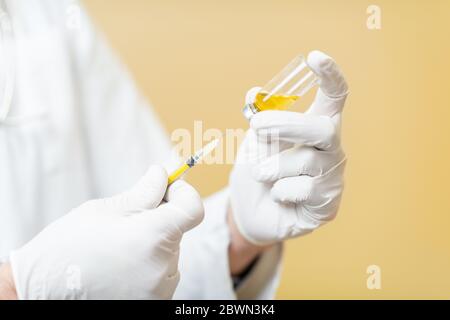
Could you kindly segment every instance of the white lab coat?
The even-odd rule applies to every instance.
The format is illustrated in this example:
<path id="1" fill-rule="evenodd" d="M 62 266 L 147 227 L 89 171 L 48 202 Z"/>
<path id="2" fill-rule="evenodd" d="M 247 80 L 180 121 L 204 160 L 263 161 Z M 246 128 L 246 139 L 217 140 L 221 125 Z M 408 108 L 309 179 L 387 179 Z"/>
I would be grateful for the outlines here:
<path id="1" fill-rule="evenodd" d="M 129 74 L 94 28 L 77 2 L 69 0 L 0 0 L 1 8 L 0 79 L 0 257 L 6 258 L 11 251 L 27 242 L 48 224 L 78 205 L 89 199 L 113 195 L 131 186 L 152 163 L 164 163 L 171 155 L 170 141 L 153 112 L 136 88 Z M 206 218 L 201 225 L 185 235 L 181 245 L 180 270 L 182 276 L 174 298 L 213 299 L 231 299 L 236 298 L 229 272 L 227 248 L 229 237 L 225 216 L 228 196 L 226 189 L 205 200 Z M 272 298 L 278 283 L 280 248 L 275 248 L 262 257 L 250 274 L 239 287 L 237 296 L 244 298 Z"/>

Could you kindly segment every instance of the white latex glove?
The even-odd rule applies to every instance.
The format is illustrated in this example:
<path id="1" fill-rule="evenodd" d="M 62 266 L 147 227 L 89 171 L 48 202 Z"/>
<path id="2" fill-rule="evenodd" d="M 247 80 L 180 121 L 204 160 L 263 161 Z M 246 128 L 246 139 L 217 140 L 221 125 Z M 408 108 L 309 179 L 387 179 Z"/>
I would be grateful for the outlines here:
<path id="1" fill-rule="evenodd" d="M 17 292 L 20 299 L 171 299 L 179 280 L 178 263 L 180 241 L 184 232 L 199 224 L 203 217 L 203 205 L 200 197 L 193 187 L 182 181 L 177 181 L 166 190 L 168 177 L 165 170 L 159 166 L 152 166 L 145 175 L 131 190 L 110 198 L 88 201 L 48 226 L 25 246 L 11 254 L 11 263 Z"/>
<path id="2" fill-rule="evenodd" d="M 307 63 L 320 79 L 320 85 L 315 100 L 306 113 L 283 111 L 266 111 L 257 113 L 251 119 L 250 128 L 238 153 L 237 160 L 230 177 L 230 192 L 232 212 L 237 226 L 242 235 L 254 244 L 261 245 L 274 243 L 311 232 L 324 223 L 333 219 L 337 213 L 343 188 L 343 176 L 345 164 L 345 156 L 340 143 L 341 114 L 348 91 L 348 87 L 340 70 L 330 57 L 319 51 L 313 51 L 308 56 Z M 247 94 L 246 103 L 253 103 L 259 88 L 253 88 Z"/>

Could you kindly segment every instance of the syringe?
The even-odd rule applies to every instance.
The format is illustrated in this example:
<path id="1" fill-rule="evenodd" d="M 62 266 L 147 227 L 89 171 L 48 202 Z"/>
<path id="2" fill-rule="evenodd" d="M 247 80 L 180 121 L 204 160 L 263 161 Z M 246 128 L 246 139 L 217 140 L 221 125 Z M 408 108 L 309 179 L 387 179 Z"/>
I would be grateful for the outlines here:
<path id="1" fill-rule="evenodd" d="M 206 146 L 199 150 L 193 155 L 188 158 L 183 165 L 182 165 L 170 174 L 168 180 L 168 185 L 172 184 L 172 183 L 178 179 L 188 170 L 194 166 L 202 159 L 216 148 L 218 144 L 219 140 L 215 139 L 206 145 Z"/>

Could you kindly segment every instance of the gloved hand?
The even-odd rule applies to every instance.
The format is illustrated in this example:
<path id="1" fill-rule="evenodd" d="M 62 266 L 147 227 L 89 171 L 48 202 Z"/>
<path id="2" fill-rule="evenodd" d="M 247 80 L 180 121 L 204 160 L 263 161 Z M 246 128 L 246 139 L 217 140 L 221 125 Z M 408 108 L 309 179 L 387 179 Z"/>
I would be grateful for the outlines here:
<path id="1" fill-rule="evenodd" d="M 178 263 L 180 241 L 184 232 L 199 224 L 203 217 L 203 205 L 200 197 L 193 187 L 182 181 L 177 181 L 166 190 L 168 177 L 165 170 L 158 166 L 152 166 L 145 175 L 131 190 L 110 198 L 88 201 L 48 226 L 25 246 L 11 254 L 11 263 L 18 295 L 20 299 L 171 299 L 179 280 Z"/>
<path id="2" fill-rule="evenodd" d="M 348 91 L 348 87 L 338 67 L 330 57 L 319 51 L 313 51 L 308 56 L 307 63 L 320 79 L 320 87 L 313 103 L 306 113 L 283 111 L 263 111 L 252 116 L 249 130 L 240 148 L 230 179 L 230 199 L 233 216 L 239 230 L 246 239 L 255 244 L 260 245 L 272 244 L 286 239 L 306 234 L 334 218 L 338 210 L 343 188 L 343 177 L 345 162 L 345 156 L 340 143 L 341 114 Z M 253 103 L 259 88 L 253 88 L 247 94 L 246 103 Z"/>

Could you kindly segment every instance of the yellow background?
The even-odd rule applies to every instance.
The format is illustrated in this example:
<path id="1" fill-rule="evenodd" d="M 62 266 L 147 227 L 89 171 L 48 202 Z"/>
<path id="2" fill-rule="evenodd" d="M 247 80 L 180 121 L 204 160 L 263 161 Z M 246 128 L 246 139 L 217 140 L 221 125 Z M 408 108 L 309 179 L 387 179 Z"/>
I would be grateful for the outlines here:
<path id="1" fill-rule="evenodd" d="M 450 150 L 449 146 L 450 128 L 450 0 L 418 1 L 338 1 L 332 0 L 212 1 L 84 0 L 88 10 L 130 69 L 144 93 L 151 101 L 169 132 L 180 127 L 192 129 L 194 120 L 203 120 L 205 128 L 235 128 L 247 126 L 241 112 L 245 91 L 253 85 L 262 85 L 298 53 L 306 53 L 313 49 L 321 49 L 335 58 L 345 73 L 351 89 L 344 116 L 343 141 L 349 159 L 346 175 L 346 188 L 338 219 L 309 236 L 287 242 L 282 280 L 277 297 L 290 299 L 329 298 L 450 298 Z M 189 180 L 206 196 L 226 184 L 230 166 L 202 166 L 189 174 Z M 366 26 L 367 8 L 370 4 L 380 5 L 382 12 L 382 30 L 368 30 Z M 366 268 L 373 264 L 381 266 L 382 290 L 368 290 L 366 286 Z"/>

